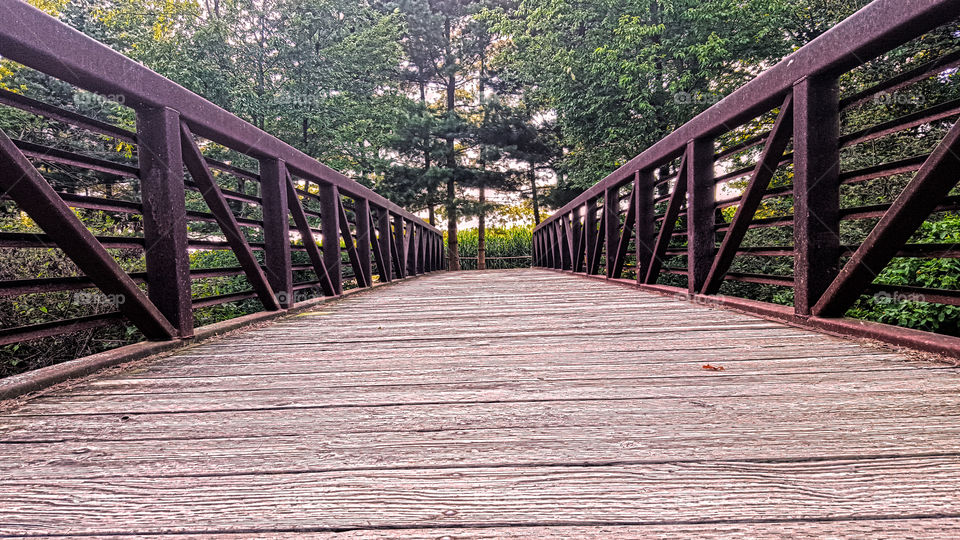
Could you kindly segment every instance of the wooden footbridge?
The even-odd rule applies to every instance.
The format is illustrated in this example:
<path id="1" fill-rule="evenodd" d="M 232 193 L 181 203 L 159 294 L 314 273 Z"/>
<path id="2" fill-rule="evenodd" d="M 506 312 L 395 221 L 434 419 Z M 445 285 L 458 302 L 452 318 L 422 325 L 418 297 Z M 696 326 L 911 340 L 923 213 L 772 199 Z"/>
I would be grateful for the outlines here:
<path id="1" fill-rule="evenodd" d="M 643 153 L 536 227 L 530 269 L 447 273 L 441 232 L 400 207 L 214 105 L 17 0 L 0 0 L 0 55 L 86 91 L 117 97 L 137 114 L 136 131 L 3 89 L 0 102 L 63 128 L 78 140 L 134 147 L 134 161 L 0 136 L 0 201 L 31 219 L 37 229 L 0 232 L 0 264 L 18 260 L 17 253 L 59 253 L 76 267 L 72 273 L 0 279 L 0 300 L 49 303 L 49 321 L 0 324 L 0 350 L 53 351 L 72 336 L 142 336 L 144 341 L 8 377 L 0 388 L 0 536 L 461 538 L 798 537 L 956 538 L 960 533 L 960 375 L 951 358 L 960 357 L 960 338 L 846 317 L 849 308 L 902 299 L 943 310 L 960 304 L 960 290 L 897 284 L 882 274 L 892 259 L 952 260 L 960 257 L 956 244 L 919 239 L 915 230 L 960 208 L 956 185 L 960 175 L 960 101 L 946 100 L 886 119 L 877 108 L 875 125 L 846 130 L 847 113 L 876 105 L 877 97 L 911 89 L 942 97 L 960 63 L 960 47 L 940 47 L 898 63 L 885 56 L 906 44 L 955 42 L 960 3 L 944 0 L 877 0 Z M 861 161 L 871 148 L 902 136 L 929 143 L 922 154 L 877 163 Z M 892 199 L 843 207 L 840 192 L 867 182 L 890 184 Z M 110 193 L 64 189 L 57 176 L 67 170 L 95 173 Z M 55 312 L 64 294 L 106 297 L 91 313 Z M 255 305 L 254 313 L 210 325 L 198 325 L 212 308 Z M 87 211 L 134 217 L 109 235 L 89 225 Z M 784 260 L 793 273 L 744 271 L 744 259 Z M 236 266 L 198 267 L 198 253 L 232 252 Z M 243 283 L 239 289 L 207 295 L 199 285 L 217 279 Z M 756 244 L 756 230 L 785 232 L 780 245 Z M 216 146 L 235 152 L 230 162 L 207 155 Z"/>
<path id="2" fill-rule="evenodd" d="M 866 531 L 889 536 L 960 531 L 960 421 L 960 374 L 956 369 L 743 314 L 544 270 L 438 273 L 355 296 L 264 326 L 47 392 L 0 416 L 0 495 L 4 510 L 0 533 L 15 535 L 196 534 L 352 531 L 359 537 L 646 536 L 705 536 L 726 530 L 748 537 Z"/>

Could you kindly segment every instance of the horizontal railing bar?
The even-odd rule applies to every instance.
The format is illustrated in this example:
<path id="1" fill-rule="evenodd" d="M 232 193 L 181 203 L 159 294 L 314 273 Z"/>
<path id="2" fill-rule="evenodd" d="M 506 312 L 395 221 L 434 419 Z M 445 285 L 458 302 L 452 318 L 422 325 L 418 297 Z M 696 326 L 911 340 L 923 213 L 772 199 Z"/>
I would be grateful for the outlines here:
<path id="1" fill-rule="evenodd" d="M 874 284 L 867 287 L 867 294 L 888 293 L 890 301 L 913 301 L 924 302 L 948 305 L 960 306 L 960 291 L 953 290 L 894 285 Z"/>
<path id="2" fill-rule="evenodd" d="M 839 142 L 841 148 L 853 146 L 874 140 L 935 121 L 947 119 L 960 114 L 960 99 L 956 99 L 916 112 L 840 137 Z"/>
<path id="3" fill-rule="evenodd" d="M 742 142 L 727 148 L 719 152 L 714 155 L 714 161 L 719 161 L 746 150 L 760 145 L 764 143 L 769 135 L 769 131 L 768 131 L 752 137 Z"/>
<path id="4" fill-rule="evenodd" d="M 67 276 L 69 277 L 40 278 L 0 281 L 0 297 L 7 297 L 28 294 L 55 292 L 96 288 L 92 281 L 85 276 Z M 220 277 L 229 277 L 243 274 L 243 268 L 239 267 L 230 267 L 206 269 L 190 269 L 190 275 L 192 279 L 206 279 Z M 145 283 L 147 278 L 146 272 L 137 272 L 128 274 L 135 283 Z M 294 270 L 303 269 L 311 269 L 310 265 L 294 265 Z"/>
<path id="5" fill-rule="evenodd" d="M 257 205 L 262 205 L 262 199 L 259 197 L 221 188 L 220 190 L 225 199 Z M 193 181 L 186 181 L 184 186 L 188 189 L 195 192 L 200 192 L 200 188 Z"/>
<path id="6" fill-rule="evenodd" d="M 841 173 L 840 178 L 843 183 L 850 184 L 905 173 L 914 172 L 918 171 L 923 164 L 928 158 L 927 154 L 908 158 L 884 164 Z"/>
<path id="7" fill-rule="evenodd" d="M 789 185 L 769 189 L 763 194 L 763 200 L 793 195 L 793 185 Z M 743 195 L 737 195 L 739 196 L 717 200 L 716 203 L 716 208 L 721 209 L 739 205 Z"/>
<path id="8" fill-rule="evenodd" d="M 142 206 L 140 202 L 126 201 L 67 193 L 58 192 L 58 194 L 70 207 L 122 213 L 127 214 L 138 214 L 142 213 Z"/>
<path id="9" fill-rule="evenodd" d="M 904 173 L 916 172 L 929 157 L 925 156 L 917 156 L 889 163 L 841 173 L 840 178 L 842 184 L 852 184 Z M 763 198 L 765 199 L 785 196 L 793 194 L 793 185 L 768 189 Z M 718 209 L 738 205 L 742 195 L 718 200 L 716 205 Z"/>
<path id="10" fill-rule="evenodd" d="M 192 308 L 197 309 L 238 301 L 257 298 L 257 293 L 252 290 L 247 290 L 238 292 L 212 296 L 195 298 L 191 300 Z"/>
<path id="11" fill-rule="evenodd" d="M 719 176 L 714 179 L 714 184 L 720 184 L 736 178 L 745 177 L 753 173 L 756 169 L 756 164 Z M 793 153 L 786 153 L 783 157 L 777 164 L 778 168 L 783 166 L 793 164 Z"/>
<path id="12" fill-rule="evenodd" d="M 845 208 L 841 208 L 839 213 L 842 220 L 847 220 L 866 219 L 882 217 L 892 205 L 892 203 L 886 203 L 882 204 Z M 945 198 L 933 211 L 938 212 L 960 210 L 960 196 L 951 196 Z"/>
<path id="13" fill-rule="evenodd" d="M 532 255 L 524 255 L 522 256 L 498 257 L 485 257 L 485 260 L 489 261 L 494 260 L 506 260 L 523 259 L 527 259 L 532 257 Z M 478 257 L 461 257 L 462 260 L 478 260 Z"/>
<path id="14" fill-rule="evenodd" d="M 186 211 L 187 222 L 196 221 L 201 221 L 205 222 L 218 223 L 218 221 L 214 215 L 210 213 L 197 211 Z M 243 218 L 236 215 L 234 218 L 240 226 L 249 228 L 262 229 L 264 225 L 262 221 L 249 218 Z"/>
<path id="15" fill-rule="evenodd" d="M 960 66 L 960 50 L 956 50 L 899 75 L 888 79 L 876 85 L 840 100 L 840 109 L 845 110 L 856 107 L 869 101 L 879 94 L 886 94 L 894 92 L 911 84 L 930 78 L 944 70 Z"/>
<path id="16" fill-rule="evenodd" d="M 898 251 L 897 256 L 907 258 L 960 258 L 960 246 L 954 244 L 933 243 L 929 244 L 908 244 Z M 857 246 L 848 246 L 847 253 L 852 255 Z"/>
<path id="17" fill-rule="evenodd" d="M 136 143 L 136 134 L 123 128 L 45 103 L 4 89 L 0 89 L 0 103 L 40 116 L 85 129 L 131 143 Z"/>
<path id="18" fill-rule="evenodd" d="M 69 277 L 37 278 L 0 281 L 0 297 L 8 297 L 29 294 L 66 291 L 87 289 L 96 287 L 91 280 L 85 276 L 70 276 Z M 146 273 L 134 273 L 128 275 L 137 283 L 143 283 L 146 279 Z"/>
<path id="19" fill-rule="evenodd" d="M 908 244 L 897 252 L 897 257 L 906 258 L 960 258 L 960 245 L 938 243 L 936 244 Z M 781 256 L 790 257 L 794 256 L 794 248 L 790 246 L 764 246 L 741 248 L 737 250 L 737 255 L 766 256 L 777 257 Z M 686 247 L 680 248 L 667 248 L 666 253 L 670 255 L 686 255 L 687 251 Z M 850 256 L 855 252 L 858 246 L 841 246 L 841 256 Z"/>
<path id="20" fill-rule="evenodd" d="M 82 168 L 90 170 L 123 177 L 138 178 L 140 173 L 138 168 L 107 160 L 92 157 L 68 151 L 45 146 L 20 140 L 13 140 L 14 144 L 20 149 L 23 154 L 30 158 L 43 161 Z"/>
<path id="21" fill-rule="evenodd" d="M 219 170 L 230 174 L 236 176 L 251 180 L 259 183 L 261 180 L 259 174 L 207 157 L 204 158 L 210 168 Z"/>
<path id="22" fill-rule="evenodd" d="M 70 319 L 54 321 L 32 325 L 13 328 L 0 329 L 0 346 L 39 339 L 120 323 L 123 319 L 122 313 L 117 312 L 93 315 Z"/>
<path id="23" fill-rule="evenodd" d="M 745 282 L 758 284 L 794 287 L 794 276 L 778 276 L 763 274 L 730 272 L 725 275 L 726 280 Z"/>
<path id="24" fill-rule="evenodd" d="M 58 248 L 57 244 L 53 241 L 45 233 L 26 233 L 0 232 L 0 247 L 7 248 Z M 142 249 L 144 244 L 144 239 L 140 237 L 121 237 L 98 236 L 94 237 L 106 248 L 111 249 L 129 249 L 133 248 Z"/>

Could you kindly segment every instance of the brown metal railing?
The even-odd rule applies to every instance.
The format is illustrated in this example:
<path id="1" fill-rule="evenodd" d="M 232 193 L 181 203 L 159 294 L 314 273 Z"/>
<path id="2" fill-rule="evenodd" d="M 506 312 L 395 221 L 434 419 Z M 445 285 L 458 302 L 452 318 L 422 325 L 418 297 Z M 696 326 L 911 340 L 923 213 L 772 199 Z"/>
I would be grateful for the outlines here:
<path id="1" fill-rule="evenodd" d="M 0 328 L 0 346 L 130 321 L 146 338 L 165 341 L 194 335 L 194 310 L 257 298 L 265 310 L 289 309 L 307 289 L 326 296 L 340 295 L 346 282 L 365 288 L 374 284 L 374 267 L 381 283 L 443 268 L 443 241 L 441 232 L 381 196 L 217 106 L 18 0 L 0 0 L 0 56 L 87 91 L 110 96 L 136 111 L 136 132 L 1 89 L 0 103 L 117 143 L 132 145 L 138 161 L 126 163 L 14 139 L 0 131 L 0 202 L 11 201 L 44 232 L 0 232 L 0 247 L 24 249 L 60 248 L 83 274 L 0 281 L 0 298 L 96 288 L 113 301 L 114 310 L 63 320 Z M 52 167 L 93 172 L 111 182 L 138 181 L 138 198 L 126 200 L 56 190 L 40 171 Z M 136 233 L 111 236 L 93 233 L 77 216 L 78 208 L 134 217 Z M 190 286 L 198 280 L 244 275 L 250 289 L 194 298 Z M 199 250 L 231 250 L 237 262 L 225 268 L 191 268 L 190 253 Z M 255 165 L 245 168 L 215 160 L 203 155 L 209 143 L 221 145 Z M 142 251 L 144 271 L 126 272 L 108 249 Z M 188 223 L 211 223 L 219 230 L 202 238 L 188 237 Z M 188 210 L 186 200 L 201 201 L 208 211 Z M 227 189 L 225 179 L 238 179 L 244 188 Z"/>
<path id="2" fill-rule="evenodd" d="M 916 107 L 912 112 L 843 134 L 843 115 L 923 81 L 929 81 L 960 64 L 960 50 L 949 51 L 905 69 L 903 73 L 841 96 L 839 80 L 846 74 L 960 16 L 960 3 L 948 0 L 877 0 L 667 136 L 569 203 L 534 230 L 534 265 L 621 280 L 629 274 L 641 288 L 691 295 L 796 322 L 955 355 L 960 353 L 960 339 L 842 318 L 864 294 L 908 295 L 934 304 L 960 305 L 960 291 L 874 284 L 875 277 L 896 257 L 960 258 L 960 249 L 951 244 L 909 244 L 917 229 L 933 213 L 960 210 L 960 197 L 950 195 L 960 177 L 960 99 Z M 861 152 L 866 143 L 874 144 L 909 129 L 932 126 L 949 131 L 932 152 L 849 170 L 841 168 L 841 152 Z M 898 174 L 912 177 L 893 202 L 841 208 L 841 189 L 870 181 L 882 181 Z M 793 290 L 793 308 L 717 294 L 731 281 Z M 789 258 L 793 273 L 764 274 L 731 271 L 742 257 Z M 784 240 L 776 245 L 753 245 L 744 240 L 758 229 L 783 231 Z M 854 245 L 845 244 L 841 229 L 850 225 L 869 231 Z M 779 205 L 780 210 L 758 214 L 761 208 Z"/>

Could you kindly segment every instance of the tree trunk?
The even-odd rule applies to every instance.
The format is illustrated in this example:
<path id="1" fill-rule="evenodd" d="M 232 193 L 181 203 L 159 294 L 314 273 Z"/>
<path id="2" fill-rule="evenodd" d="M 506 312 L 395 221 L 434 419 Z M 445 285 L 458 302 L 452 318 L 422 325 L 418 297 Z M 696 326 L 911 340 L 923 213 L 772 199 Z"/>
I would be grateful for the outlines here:
<path id="1" fill-rule="evenodd" d="M 424 175 L 428 174 L 429 170 L 432 165 L 431 155 L 432 135 L 428 127 L 421 134 L 423 145 Z M 432 226 L 436 226 L 436 213 L 434 201 L 435 193 L 432 185 L 428 185 L 427 189 L 428 215 L 428 223 Z M 418 72 L 420 96 L 420 101 L 422 106 L 426 107 L 426 76 L 422 67 L 418 66 Z"/>
<path id="2" fill-rule="evenodd" d="M 452 271 L 458 271 L 461 269 L 460 264 L 458 241 L 458 219 L 455 198 L 455 183 L 452 177 L 447 181 L 447 220 L 448 242 L 448 269 Z"/>
<path id="3" fill-rule="evenodd" d="M 447 149 L 447 166 L 448 172 L 446 206 L 447 211 L 448 247 L 449 260 L 448 269 L 452 271 L 457 271 L 461 269 L 458 245 L 458 210 L 456 206 L 456 189 L 454 176 L 456 165 L 455 142 L 452 133 L 446 137 Z M 447 77 L 446 100 L 448 117 L 452 120 L 454 116 L 455 108 L 456 73 L 452 58 L 451 47 L 451 21 L 449 17 L 445 20 L 446 48 L 446 59 Z"/>
<path id="4" fill-rule="evenodd" d="M 478 238 L 477 270 L 486 270 L 486 240 L 485 235 L 486 231 L 485 214 L 486 195 L 484 182 L 481 181 L 479 192 Z M 482 124 L 485 124 L 487 117 L 487 112 L 484 105 L 485 79 L 485 55 L 481 55 L 478 90 L 480 106 L 482 111 Z M 485 147 L 481 143 L 480 150 L 480 157 L 479 162 L 481 171 L 485 171 L 486 165 L 484 154 Z"/>
<path id="5" fill-rule="evenodd" d="M 531 188 L 531 192 L 533 211 L 534 213 L 535 225 L 539 225 L 541 221 L 538 196 L 536 178 L 536 165 L 534 162 L 530 162 L 529 177 Z"/>
<path id="6" fill-rule="evenodd" d="M 486 241 L 485 236 L 486 228 L 484 207 L 486 203 L 486 197 L 485 188 L 481 185 L 480 189 L 479 202 L 480 209 L 478 221 L 478 270 L 486 270 Z"/>

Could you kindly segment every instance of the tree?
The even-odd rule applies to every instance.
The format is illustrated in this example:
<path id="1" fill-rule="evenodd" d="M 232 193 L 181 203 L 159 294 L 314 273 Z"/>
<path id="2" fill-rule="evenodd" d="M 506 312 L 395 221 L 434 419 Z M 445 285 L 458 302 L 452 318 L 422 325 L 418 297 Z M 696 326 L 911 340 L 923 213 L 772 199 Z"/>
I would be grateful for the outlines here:
<path id="1" fill-rule="evenodd" d="M 789 40 L 780 27 L 781 15 L 787 15 L 791 4 L 781 0 L 719 0 L 708 2 L 693 0 L 646 0 L 579 2 L 568 0 L 523 0 L 516 11 L 501 13 L 498 29 L 510 39 L 499 60 L 524 89 L 525 99 L 555 111 L 562 144 L 567 150 L 560 165 L 567 173 L 560 191 L 577 192 L 585 189 L 755 75 L 758 67 L 791 51 Z"/>

